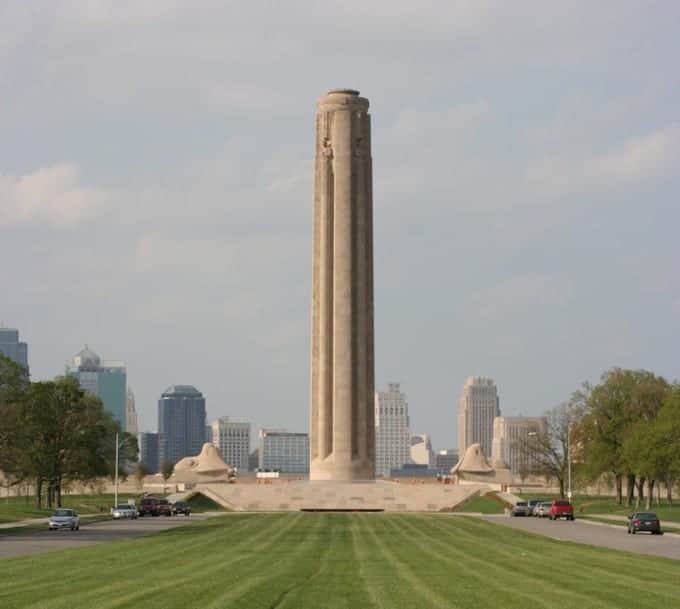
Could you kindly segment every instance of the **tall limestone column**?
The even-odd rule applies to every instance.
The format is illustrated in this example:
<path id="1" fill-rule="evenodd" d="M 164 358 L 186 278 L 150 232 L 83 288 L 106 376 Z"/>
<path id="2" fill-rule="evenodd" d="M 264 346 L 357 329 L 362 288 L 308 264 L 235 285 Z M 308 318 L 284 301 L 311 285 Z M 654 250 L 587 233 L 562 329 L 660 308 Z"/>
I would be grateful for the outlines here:
<path id="1" fill-rule="evenodd" d="M 372 236 L 372 177 L 369 102 L 353 90 L 332 90 L 319 100 L 316 122 L 313 259 L 311 440 L 310 480 L 372 480 L 375 474 L 374 415 L 373 247 Z"/>

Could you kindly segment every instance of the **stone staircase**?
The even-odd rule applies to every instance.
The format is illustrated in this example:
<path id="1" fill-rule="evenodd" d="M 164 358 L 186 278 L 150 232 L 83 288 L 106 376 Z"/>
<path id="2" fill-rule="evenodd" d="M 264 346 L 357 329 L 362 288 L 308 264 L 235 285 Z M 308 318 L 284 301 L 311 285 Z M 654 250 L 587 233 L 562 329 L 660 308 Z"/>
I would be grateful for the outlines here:
<path id="1" fill-rule="evenodd" d="M 483 485 L 469 485 L 418 484 L 377 481 L 352 483 L 295 481 L 267 484 L 199 484 L 191 492 L 200 492 L 222 506 L 238 511 L 281 511 L 326 510 L 410 512 L 431 512 L 446 511 L 488 489 Z"/>

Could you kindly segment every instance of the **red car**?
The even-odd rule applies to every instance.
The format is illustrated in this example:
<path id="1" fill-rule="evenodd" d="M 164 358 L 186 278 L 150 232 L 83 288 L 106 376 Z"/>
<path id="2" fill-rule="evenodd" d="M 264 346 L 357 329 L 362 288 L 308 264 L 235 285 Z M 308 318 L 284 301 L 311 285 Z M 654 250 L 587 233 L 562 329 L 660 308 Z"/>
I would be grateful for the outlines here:
<path id="1" fill-rule="evenodd" d="M 568 520 L 574 520 L 574 516 L 573 505 L 567 500 L 554 500 L 550 508 L 550 520 L 556 520 L 560 518 L 564 518 Z"/>

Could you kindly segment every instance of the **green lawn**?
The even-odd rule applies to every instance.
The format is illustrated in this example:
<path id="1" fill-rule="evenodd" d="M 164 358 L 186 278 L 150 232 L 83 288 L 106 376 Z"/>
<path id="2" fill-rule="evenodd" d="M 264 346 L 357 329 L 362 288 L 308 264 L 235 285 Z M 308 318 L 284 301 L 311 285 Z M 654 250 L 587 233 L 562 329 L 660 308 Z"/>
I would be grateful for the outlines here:
<path id="1" fill-rule="evenodd" d="M 461 505 L 457 507 L 452 511 L 464 513 L 500 514 L 504 513 L 505 505 L 503 501 L 499 499 L 495 493 L 489 493 L 485 495 L 475 497 Z"/>
<path id="2" fill-rule="evenodd" d="M 44 508 L 38 511 L 35 507 L 35 500 L 31 497 L 11 497 L 0 499 L 0 523 L 13 522 L 19 520 L 49 516 L 54 511 Z M 80 514 L 99 513 L 103 510 L 107 514 L 114 501 L 114 494 L 102 494 L 100 495 L 63 495 L 62 500 L 63 507 L 76 509 Z M 125 502 L 129 499 L 137 500 L 137 495 L 119 494 L 119 502 Z"/>
<path id="3" fill-rule="evenodd" d="M 0 562 L 0 606 L 4 609 L 121 609 L 142 607 L 146 609 L 374 609 L 426 609 L 430 608 L 523 609 L 530 607 L 545 609 L 639 609 L 677 606 L 680 593 L 679 562 L 588 547 L 547 539 L 477 519 L 445 515 L 292 513 L 284 514 L 232 514 L 161 533 L 157 536 Z"/>

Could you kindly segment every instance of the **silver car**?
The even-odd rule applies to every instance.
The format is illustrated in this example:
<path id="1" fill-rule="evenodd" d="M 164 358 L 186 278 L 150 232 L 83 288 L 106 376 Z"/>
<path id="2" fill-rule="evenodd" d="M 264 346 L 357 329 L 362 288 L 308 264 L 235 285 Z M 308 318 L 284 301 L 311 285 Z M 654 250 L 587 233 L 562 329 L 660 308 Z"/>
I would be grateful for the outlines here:
<path id="1" fill-rule="evenodd" d="M 550 510 L 552 503 L 550 502 L 543 502 L 538 504 L 534 511 L 534 516 L 541 518 L 545 518 L 550 516 Z"/>
<path id="2" fill-rule="evenodd" d="M 75 531 L 79 530 L 79 517 L 76 511 L 72 509 L 60 509 L 62 508 L 56 510 L 49 518 L 48 526 L 49 530 L 68 529 Z"/>
<path id="3" fill-rule="evenodd" d="M 529 516 L 531 512 L 527 502 L 523 501 L 518 501 L 512 508 L 510 515 L 514 517 L 521 516 Z"/>
<path id="4" fill-rule="evenodd" d="M 137 511 L 135 506 L 127 503 L 123 504 L 119 504 L 112 508 L 111 512 L 113 519 L 136 519 L 138 515 Z"/>

